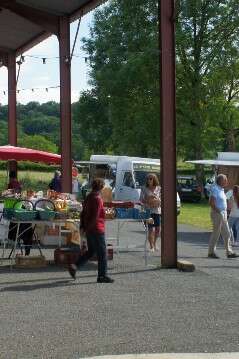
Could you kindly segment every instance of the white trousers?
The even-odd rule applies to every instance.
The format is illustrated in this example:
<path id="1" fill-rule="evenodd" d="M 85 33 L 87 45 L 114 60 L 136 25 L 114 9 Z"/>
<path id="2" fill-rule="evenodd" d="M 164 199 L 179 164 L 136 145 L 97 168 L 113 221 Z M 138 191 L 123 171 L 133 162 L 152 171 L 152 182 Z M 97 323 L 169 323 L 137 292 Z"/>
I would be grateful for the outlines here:
<path id="1" fill-rule="evenodd" d="M 220 234 L 221 234 L 224 241 L 224 245 L 226 252 L 227 255 L 233 252 L 232 251 L 232 250 L 230 242 L 231 233 L 229 227 L 227 219 L 227 212 L 223 211 L 219 213 L 212 209 L 211 214 L 211 218 L 213 226 L 213 231 L 210 238 L 209 243 L 208 254 L 211 254 L 215 253 L 216 248 L 217 244 Z"/>

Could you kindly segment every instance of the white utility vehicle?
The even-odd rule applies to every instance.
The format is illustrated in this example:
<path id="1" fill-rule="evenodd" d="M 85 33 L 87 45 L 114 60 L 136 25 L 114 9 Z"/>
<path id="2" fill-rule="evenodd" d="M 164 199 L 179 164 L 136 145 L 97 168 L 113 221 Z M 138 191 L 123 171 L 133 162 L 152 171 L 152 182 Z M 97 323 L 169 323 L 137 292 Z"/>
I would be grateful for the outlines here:
<path id="1" fill-rule="evenodd" d="M 158 159 L 123 156 L 103 155 L 92 155 L 89 161 L 83 161 L 75 162 L 77 166 L 88 166 L 89 176 L 87 183 L 83 184 L 83 192 L 87 192 L 90 183 L 94 177 L 99 177 L 104 178 L 106 183 L 111 186 L 114 200 L 135 202 L 139 201 L 141 188 L 145 183 L 146 177 L 149 173 L 155 173 L 159 178 L 160 172 L 160 160 Z M 180 214 L 181 202 L 177 193 L 177 213 Z"/>

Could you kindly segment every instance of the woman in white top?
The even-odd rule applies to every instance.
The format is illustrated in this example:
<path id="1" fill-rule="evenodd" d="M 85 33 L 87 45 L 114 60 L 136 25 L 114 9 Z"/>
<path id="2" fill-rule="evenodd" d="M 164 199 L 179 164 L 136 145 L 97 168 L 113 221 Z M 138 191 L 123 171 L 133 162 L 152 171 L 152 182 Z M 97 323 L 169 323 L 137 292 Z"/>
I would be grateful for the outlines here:
<path id="1" fill-rule="evenodd" d="M 161 196 L 160 194 L 161 190 L 157 176 L 152 173 L 147 175 L 146 182 L 145 186 L 142 188 L 141 193 L 140 200 L 146 208 L 150 209 L 151 216 L 154 222 L 153 224 L 148 224 L 148 240 L 150 245 L 150 249 L 153 253 L 153 251 L 158 249 L 156 245 L 157 240 L 160 235 L 160 225 L 161 203 Z"/>
<path id="2" fill-rule="evenodd" d="M 239 241 L 239 186 L 237 185 L 236 184 L 233 188 L 230 198 L 228 198 L 228 209 L 230 210 L 230 214 L 228 220 L 229 227 L 233 230 L 233 233 L 236 233 L 236 237 L 235 240 L 238 241 Z"/>

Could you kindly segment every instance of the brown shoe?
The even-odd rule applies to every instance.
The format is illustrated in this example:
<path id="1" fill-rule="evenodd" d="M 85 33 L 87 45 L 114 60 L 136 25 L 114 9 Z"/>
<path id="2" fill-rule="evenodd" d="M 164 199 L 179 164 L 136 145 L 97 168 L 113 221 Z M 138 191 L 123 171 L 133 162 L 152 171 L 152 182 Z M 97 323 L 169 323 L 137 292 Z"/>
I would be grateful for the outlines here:
<path id="1" fill-rule="evenodd" d="M 77 268 L 76 265 L 72 264 L 69 264 L 68 271 L 71 277 L 75 280 L 76 278 L 76 272 Z"/>

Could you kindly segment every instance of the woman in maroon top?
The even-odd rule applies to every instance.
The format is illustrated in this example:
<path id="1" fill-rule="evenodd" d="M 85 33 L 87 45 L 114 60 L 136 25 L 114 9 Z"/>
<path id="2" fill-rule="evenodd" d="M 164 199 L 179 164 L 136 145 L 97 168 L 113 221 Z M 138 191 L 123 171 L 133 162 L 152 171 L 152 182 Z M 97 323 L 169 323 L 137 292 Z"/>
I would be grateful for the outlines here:
<path id="1" fill-rule="evenodd" d="M 70 264 L 68 270 L 73 279 L 77 278 L 76 277 L 76 273 L 77 267 L 81 267 L 84 263 L 85 264 L 96 252 L 98 261 L 98 274 L 97 283 L 112 283 L 114 280 L 107 276 L 107 259 L 105 237 L 105 213 L 103 205 L 103 201 L 100 195 L 100 191 L 104 188 L 104 181 L 101 179 L 94 179 L 92 183 L 92 190 L 86 198 L 83 205 L 83 210 L 81 216 L 81 229 L 85 232 L 87 240 L 87 245 L 88 249 L 86 253 L 79 257 L 78 261 L 74 264 Z"/>

